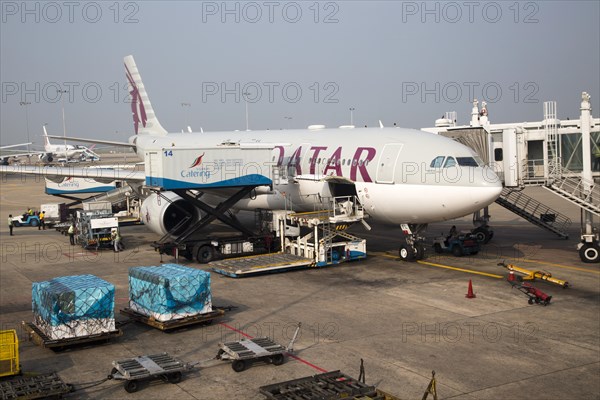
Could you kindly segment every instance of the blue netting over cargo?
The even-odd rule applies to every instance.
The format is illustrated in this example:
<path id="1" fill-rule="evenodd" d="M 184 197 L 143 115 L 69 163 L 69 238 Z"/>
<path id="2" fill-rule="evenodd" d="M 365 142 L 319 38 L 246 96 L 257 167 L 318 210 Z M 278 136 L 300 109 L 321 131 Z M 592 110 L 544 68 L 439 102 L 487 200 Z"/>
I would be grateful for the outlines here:
<path id="1" fill-rule="evenodd" d="M 32 283 L 32 301 L 33 313 L 51 325 L 55 326 L 75 320 L 114 318 L 114 298 L 115 290 L 114 285 L 93 275 L 83 275 L 79 276 L 69 276 L 55 278 L 49 281 Z"/>
<path id="2" fill-rule="evenodd" d="M 173 264 L 165 264 L 161 266 L 129 268 L 129 290 L 130 306 L 136 310 L 153 316 L 161 320 L 208 312 L 212 311 L 210 284 L 210 274 L 204 271 Z"/>

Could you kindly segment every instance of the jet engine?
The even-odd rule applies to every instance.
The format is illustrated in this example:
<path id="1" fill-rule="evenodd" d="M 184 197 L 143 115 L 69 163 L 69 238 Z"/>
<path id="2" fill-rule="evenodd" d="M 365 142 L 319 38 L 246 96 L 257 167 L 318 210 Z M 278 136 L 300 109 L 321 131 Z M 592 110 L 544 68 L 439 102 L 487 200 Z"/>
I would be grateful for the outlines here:
<path id="1" fill-rule="evenodd" d="M 141 219 L 151 230 L 161 235 L 169 234 L 172 236 L 176 236 L 182 233 L 192 224 L 198 221 L 200 216 L 200 211 L 193 205 L 172 192 L 162 192 L 160 195 L 153 193 L 143 200 L 141 207 Z"/>
<path id="2" fill-rule="evenodd" d="M 39 159 L 44 163 L 51 163 L 53 160 L 53 154 L 51 153 L 42 153 L 44 154 L 40 154 Z"/>

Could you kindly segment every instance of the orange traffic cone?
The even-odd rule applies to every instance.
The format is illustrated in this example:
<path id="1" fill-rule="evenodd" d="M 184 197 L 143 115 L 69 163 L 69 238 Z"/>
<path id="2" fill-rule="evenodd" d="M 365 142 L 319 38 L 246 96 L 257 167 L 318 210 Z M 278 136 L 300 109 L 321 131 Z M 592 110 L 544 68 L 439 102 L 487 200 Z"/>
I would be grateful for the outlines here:
<path id="1" fill-rule="evenodd" d="M 465 297 L 471 299 L 471 298 L 475 298 L 476 296 L 473 291 L 472 282 L 473 281 L 469 280 L 468 291 L 468 292 Z"/>
<path id="2" fill-rule="evenodd" d="M 516 278 L 513 270 L 511 269 L 510 268 L 509 273 L 507 279 L 510 282 L 512 282 L 516 280 Z"/>

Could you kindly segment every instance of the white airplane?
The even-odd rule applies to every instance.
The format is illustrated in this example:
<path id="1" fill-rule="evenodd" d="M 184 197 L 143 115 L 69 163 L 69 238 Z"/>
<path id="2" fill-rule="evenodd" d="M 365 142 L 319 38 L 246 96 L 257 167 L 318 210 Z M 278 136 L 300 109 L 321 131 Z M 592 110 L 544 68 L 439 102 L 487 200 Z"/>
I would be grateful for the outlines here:
<path id="1" fill-rule="evenodd" d="M 46 126 L 43 126 L 44 152 L 40 155 L 40 159 L 44 162 L 61 161 L 63 162 L 76 161 L 92 160 L 97 161 L 101 158 L 89 148 L 79 145 L 70 145 L 65 143 L 64 145 L 54 145 L 50 143 L 46 128 Z"/>
<path id="2" fill-rule="evenodd" d="M 344 195 L 356 195 L 372 220 L 403 227 L 400 253 L 402 260 L 422 259 L 424 250 L 420 235 L 429 223 L 449 220 L 471 214 L 494 202 L 502 190 L 501 182 L 492 170 L 485 166 L 473 150 L 448 138 L 411 129 L 393 128 L 351 128 L 325 129 L 321 126 L 298 130 L 205 132 L 201 133 L 168 133 L 161 125 L 155 114 L 132 55 L 124 58 L 132 99 L 131 107 L 135 133 L 127 143 L 76 138 L 66 139 L 132 147 L 146 163 L 146 172 L 157 160 L 182 166 L 179 180 L 170 183 L 184 187 L 201 187 L 197 168 L 202 162 L 203 150 L 230 144 L 253 146 L 271 146 L 270 158 L 264 161 L 283 168 L 283 179 L 273 180 L 271 185 L 260 186 L 234 204 L 236 210 L 283 209 L 291 202 L 295 211 L 313 210 L 315 199 Z M 153 192 L 143 200 L 141 212 L 145 224 L 157 233 L 176 235 L 201 218 L 201 210 L 192 202 L 171 191 L 166 191 L 160 196 Z M 127 180 L 131 187 L 153 184 L 153 180 L 143 172 L 95 169 L 42 169 L 0 167 L 5 172 L 93 177 Z M 230 188 L 204 188 L 200 190 L 216 204 L 230 198 L 235 191 Z M 171 158 L 177 149 L 197 150 L 193 160 L 176 160 Z M 185 214 L 194 216 L 184 224 L 179 224 Z"/>

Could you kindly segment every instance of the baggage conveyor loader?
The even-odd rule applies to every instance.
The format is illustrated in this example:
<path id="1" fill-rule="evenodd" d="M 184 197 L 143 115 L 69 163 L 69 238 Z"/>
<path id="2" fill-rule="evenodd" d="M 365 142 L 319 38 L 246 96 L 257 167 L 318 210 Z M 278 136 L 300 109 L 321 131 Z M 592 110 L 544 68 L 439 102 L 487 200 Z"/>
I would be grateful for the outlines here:
<path id="1" fill-rule="evenodd" d="M 529 270 L 512 264 L 507 264 L 502 262 L 497 264 L 506 268 L 510 271 L 516 272 L 522 275 L 520 278 L 525 281 L 529 280 L 530 281 L 537 279 L 549 282 L 560 286 L 564 289 L 569 288 L 569 283 L 566 281 L 558 279 L 552 276 L 552 274 L 548 272 L 540 271 Z"/>

